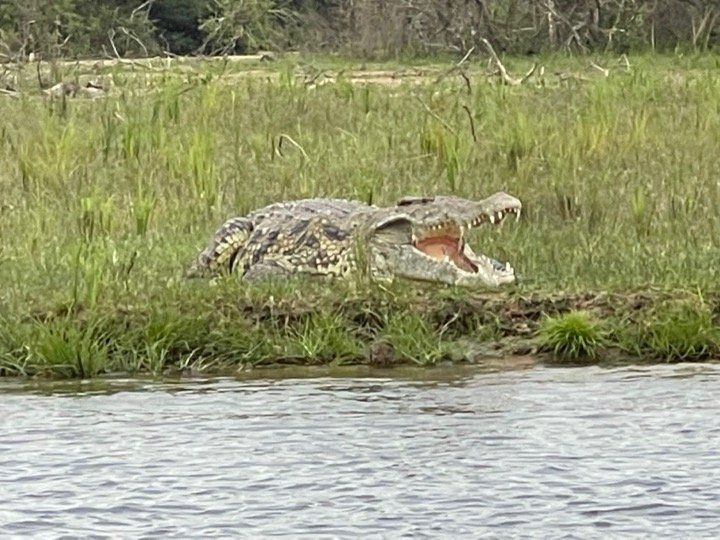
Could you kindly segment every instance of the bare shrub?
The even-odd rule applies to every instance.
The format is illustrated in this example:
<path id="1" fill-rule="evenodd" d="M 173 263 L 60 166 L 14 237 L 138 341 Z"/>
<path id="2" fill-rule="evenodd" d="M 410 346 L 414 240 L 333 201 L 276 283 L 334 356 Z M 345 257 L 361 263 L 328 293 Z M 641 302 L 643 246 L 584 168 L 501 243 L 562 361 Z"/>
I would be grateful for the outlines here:
<path id="1" fill-rule="evenodd" d="M 708 49 L 720 41 L 720 1 L 693 0 L 462 0 L 337 0 L 332 15 L 345 24 L 328 42 L 341 42 L 355 52 L 393 54 L 400 52 L 425 53 L 442 50 L 451 51 L 465 51 L 480 45 L 483 38 L 489 39 L 501 52 L 531 53 L 543 50 L 566 49 L 582 52 L 593 50 L 611 50 L 622 51 L 642 47 L 665 48 L 686 45 L 699 49 Z"/>

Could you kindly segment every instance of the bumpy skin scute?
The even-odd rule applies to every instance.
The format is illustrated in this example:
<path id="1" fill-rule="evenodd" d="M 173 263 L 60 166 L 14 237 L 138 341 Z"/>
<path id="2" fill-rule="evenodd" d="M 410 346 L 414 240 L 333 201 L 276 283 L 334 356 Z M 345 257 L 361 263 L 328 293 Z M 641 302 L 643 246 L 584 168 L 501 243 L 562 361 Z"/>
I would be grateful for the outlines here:
<path id="1" fill-rule="evenodd" d="M 243 275 L 245 279 L 252 279 L 255 273 L 250 273 L 254 266 L 264 263 L 270 263 L 276 267 L 284 268 L 288 273 L 298 273 L 340 276 L 347 272 L 352 264 L 351 235 L 344 229 L 330 223 L 328 217 L 316 214 L 295 220 L 281 221 L 267 220 L 260 223 L 236 258 L 233 270 Z"/>
<path id="2" fill-rule="evenodd" d="M 498 223 L 508 212 L 520 216 L 520 200 L 505 193 L 497 193 L 483 200 L 473 201 L 451 196 L 425 197 L 406 197 L 392 207 L 380 208 L 358 202 L 339 199 L 309 199 L 273 204 L 257 210 L 244 217 L 230 219 L 218 230 L 210 245 L 200 254 L 188 272 L 191 277 L 230 271 L 242 275 L 245 281 L 298 274 L 345 277 L 354 272 L 369 273 L 376 279 L 391 280 L 397 277 L 467 286 L 485 285 L 496 286 L 516 280 L 513 269 L 483 255 L 475 254 L 463 241 L 463 254 L 477 267 L 474 272 L 464 271 L 447 258 L 434 258 L 413 247 L 417 236 L 443 230 L 463 231 L 486 222 Z"/>
<path id="3" fill-rule="evenodd" d="M 285 256 L 289 257 L 289 261 L 281 261 L 273 266 L 285 267 L 295 274 L 300 266 L 310 268 L 310 265 L 300 265 L 298 258 L 300 252 L 295 250 L 303 247 L 312 249 L 317 236 L 313 226 L 306 231 L 311 220 L 320 217 L 337 220 L 344 220 L 363 211 L 376 208 L 359 202 L 340 199 L 303 199 L 303 200 L 275 203 L 259 209 L 243 217 L 237 217 L 227 220 L 215 233 L 209 245 L 196 259 L 186 273 L 186 277 L 203 277 L 224 272 L 241 272 L 244 277 L 252 266 L 277 253 L 276 245 L 287 245 Z M 345 232 L 339 229 L 335 236 L 341 236 Z M 328 230 L 332 231 L 334 227 L 327 222 Z M 247 277 L 252 280 L 252 275 L 261 273 L 256 272 Z M 292 242 L 282 241 L 288 237 Z M 310 256 L 306 254 L 306 259 L 310 261 Z"/>
<path id="4" fill-rule="evenodd" d="M 234 258 L 239 249 L 245 245 L 253 231 L 254 225 L 250 219 L 241 217 L 228 219 L 216 232 L 210 244 L 206 249 L 202 251 L 186 273 L 186 277 L 200 277 L 225 271 L 231 271 Z"/>

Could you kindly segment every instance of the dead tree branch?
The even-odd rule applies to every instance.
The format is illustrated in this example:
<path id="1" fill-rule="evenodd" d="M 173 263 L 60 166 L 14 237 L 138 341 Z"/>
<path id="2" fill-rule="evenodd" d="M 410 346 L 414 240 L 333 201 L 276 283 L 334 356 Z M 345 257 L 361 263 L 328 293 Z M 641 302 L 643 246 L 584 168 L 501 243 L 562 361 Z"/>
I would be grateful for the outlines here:
<path id="1" fill-rule="evenodd" d="M 512 86 L 518 86 L 526 82 L 534 73 L 537 68 L 537 63 L 534 63 L 532 67 L 524 76 L 519 79 L 512 77 L 500 60 L 494 49 L 490 43 L 486 38 L 482 38 L 481 41 L 486 47 L 492 59 L 498 70 L 503 83 Z"/>
<path id="2" fill-rule="evenodd" d="M 604 68 L 592 61 L 590 61 L 590 65 L 597 70 L 602 73 L 604 77 L 608 77 L 610 73 L 610 69 Z"/>

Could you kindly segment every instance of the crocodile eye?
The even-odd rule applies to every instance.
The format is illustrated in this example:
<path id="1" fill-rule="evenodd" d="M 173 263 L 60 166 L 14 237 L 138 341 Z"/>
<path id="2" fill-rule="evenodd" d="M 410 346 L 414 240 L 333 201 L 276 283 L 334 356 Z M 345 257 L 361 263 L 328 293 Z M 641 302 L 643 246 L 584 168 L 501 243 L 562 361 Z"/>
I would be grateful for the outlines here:
<path id="1" fill-rule="evenodd" d="M 436 199 L 433 197 L 422 197 L 408 196 L 400 199 L 396 204 L 398 206 L 406 206 L 418 204 L 425 204 L 433 202 Z"/>
<path id="2" fill-rule="evenodd" d="M 376 226 L 376 231 L 380 231 L 388 229 L 397 228 L 411 228 L 412 224 L 410 220 L 406 217 L 402 216 L 393 216 L 383 221 Z"/>

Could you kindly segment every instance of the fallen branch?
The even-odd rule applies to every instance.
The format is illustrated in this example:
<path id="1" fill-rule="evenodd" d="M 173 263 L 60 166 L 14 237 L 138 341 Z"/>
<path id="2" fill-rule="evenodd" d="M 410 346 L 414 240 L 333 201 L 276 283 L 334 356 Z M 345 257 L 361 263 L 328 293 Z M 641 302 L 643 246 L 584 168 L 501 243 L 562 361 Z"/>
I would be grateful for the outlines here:
<path id="1" fill-rule="evenodd" d="M 463 70 L 459 70 L 459 74 L 463 79 L 466 85 L 467 91 L 470 96 L 472 93 L 472 88 L 470 79 L 467 75 Z"/>
<path id="2" fill-rule="evenodd" d="M 147 8 L 147 10 L 146 15 L 148 11 L 149 12 L 153 5 L 155 0 L 147 0 L 134 9 L 132 11 L 130 15 L 130 20 L 132 21 L 134 17 L 137 13 L 138 12 L 146 8 Z"/>
<path id="3" fill-rule="evenodd" d="M 631 70 L 631 66 L 628 58 L 626 54 L 622 54 L 618 62 L 622 62 L 626 70 L 629 71 Z"/>
<path id="4" fill-rule="evenodd" d="M 0 88 L 0 94 L 9 96 L 10 97 L 15 98 L 19 98 L 20 96 L 19 92 L 13 90 L 2 88 Z"/>
<path id="5" fill-rule="evenodd" d="M 530 70 L 520 79 L 519 84 L 522 84 L 528 80 L 535 72 L 538 66 L 537 63 L 534 63 Z"/>
<path id="6" fill-rule="evenodd" d="M 594 68 L 601 72 L 604 76 L 604 77 L 608 77 L 610 73 L 610 69 L 604 68 L 592 61 L 590 61 L 590 65 Z"/>
<path id="7" fill-rule="evenodd" d="M 139 44 L 139 45 L 142 49 L 144 53 L 145 57 L 149 56 L 148 50 L 147 49 L 141 40 L 133 33 L 127 30 L 125 27 L 121 26 L 120 29 L 124 33 L 131 39 L 137 43 Z"/>
<path id="8" fill-rule="evenodd" d="M 456 65 L 455 67 L 460 67 L 469 57 L 474 51 L 476 47 L 472 46 L 463 57 Z"/>
<path id="9" fill-rule="evenodd" d="M 557 76 L 560 82 L 565 82 L 570 80 L 574 80 L 582 82 L 590 82 L 589 78 L 578 75 L 571 73 L 567 73 L 556 71 L 554 74 Z"/>
<path id="10" fill-rule="evenodd" d="M 544 6 L 548 11 L 548 18 L 554 17 L 564 23 L 570 30 L 571 34 L 566 43 L 566 46 L 569 47 L 570 43 L 574 40 L 579 48 L 583 51 L 587 51 L 587 48 L 583 45 L 582 40 L 577 30 L 585 26 L 585 23 L 581 23 L 577 25 L 573 25 L 570 20 L 555 10 L 554 4 L 551 0 L 547 0 L 544 4 Z"/>
<path id="11" fill-rule="evenodd" d="M 468 94 L 472 94 L 472 89 L 471 82 L 469 78 L 462 67 L 462 65 L 470 56 L 474 52 L 475 48 L 474 46 L 469 49 L 461 59 L 461 60 L 444 72 L 439 75 L 435 81 L 436 84 L 442 81 L 446 77 L 456 72 L 463 78 L 467 88 Z"/>
<path id="12" fill-rule="evenodd" d="M 534 73 L 537 68 L 537 63 L 534 63 L 532 67 L 524 76 L 519 79 L 512 77 L 502 63 L 491 44 L 486 38 L 482 38 L 481 40 L 486 47 L 496 67 L 503 82 L 508 85 L 513 86 L 518 86 L 526 82 Z"/>
<path id="13" fill-rule="evenodd" d="M 114 41 L 114 37 L 116 33 L 116 29 L 112 28 L 108 31 L 108 36 L 110 44 L 113 50 L 116 59 L 121 60 L 121 57 L 115 45 Z"/>

